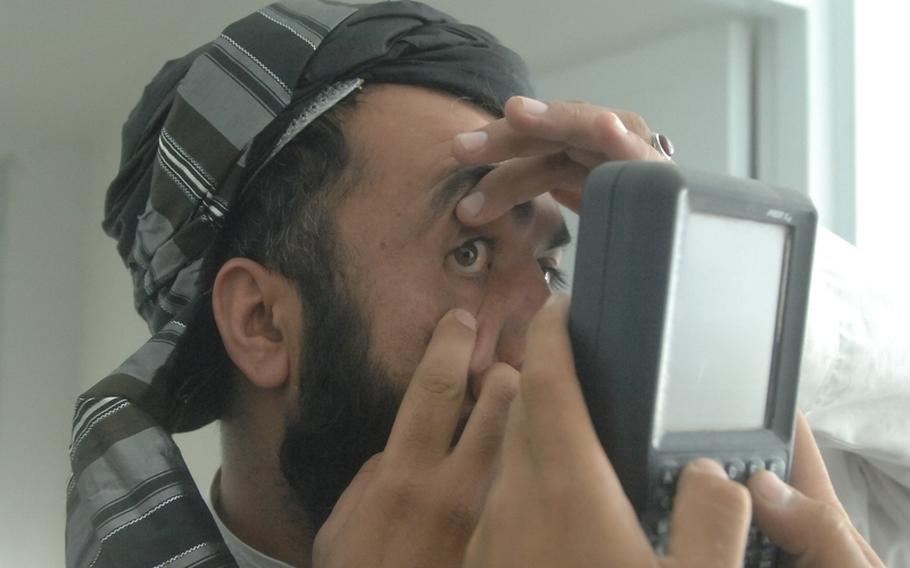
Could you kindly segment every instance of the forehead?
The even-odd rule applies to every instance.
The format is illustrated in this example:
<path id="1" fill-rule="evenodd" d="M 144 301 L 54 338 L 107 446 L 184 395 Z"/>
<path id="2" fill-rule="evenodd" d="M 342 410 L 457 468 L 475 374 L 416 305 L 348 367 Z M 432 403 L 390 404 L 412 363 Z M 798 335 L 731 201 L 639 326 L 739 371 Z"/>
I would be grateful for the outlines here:
<path id="1" fill-rule="evenodd" d="M 390 227 L 414 226 L 426 217 L 432 198 L 431 189 L 460 165 L 452 155 L 452 140 L 456 134 L 482 127 L 495 118 L 483 110 L 455 97 L 425 88 L 395 85 L 370 86 L 360 96 L 352 112 L 344 117 L 343 130 L 358 172 L 355 187 L 339 211 L 340 217 L 356 224 L 359 231 L 370 231 L 379 237 Z"/>
<path id="2" fill-rule="evenodd" d="M 360 96 L 355 110 L 345 121 L 344 128 L 356 157 L 362 159 L 371 176 L 375 178 L 392 177 L 405 180 L 415 173 L 441 176 L 458 166 L 451 153 L 452 138 L 458 133 L 477 129 L 492 121 L 494 117 L 476 106 L 447 94 L 425 88 L 400 85 L 375 85 L 367 88 Z"/>
<path id="3" fill-rule="evenodd" d="M 343 127 L 358 172 L 356 186 L 338 212 L 341 222 L 356 233 L 367 234 L 388 244 L 401 244 L 420 236 L 433 209 L 434 193 L 443 180 L 462 167 L 452 155 L 453 137 L 460 133 L 481 128 L 496 117 L 466 101 L 444 93 L 420 87 L 393 85 L 370 86 L 359 97 L 353 111 L 345 117 Z M 558 209 L 549 194 L 535 198 L 538 211 L 548 210 L 560 220 Z"/>

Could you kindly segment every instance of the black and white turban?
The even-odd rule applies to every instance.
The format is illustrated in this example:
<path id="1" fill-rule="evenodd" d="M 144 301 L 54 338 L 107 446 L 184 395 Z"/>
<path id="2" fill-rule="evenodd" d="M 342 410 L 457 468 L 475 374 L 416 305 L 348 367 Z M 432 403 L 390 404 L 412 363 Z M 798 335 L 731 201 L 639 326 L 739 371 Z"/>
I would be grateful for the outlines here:
<path id="1" fill-rule="evenodd" d="M 175 407 L 189 407 L 206 392 L 170 364 L 188 324 L 206 300 L 200 279 L 202 265 L 219 235 L 232 204 L 238 203 L 253 177 L 307 125 L 366 82 L 422 85 L 462 96 L 494 113 L 510 95 L 533 94 L 523 61 L 485 32 L 417 2 L 392 2 L 354 6 L 324 0 L 289 0 L 273 4 L 228 26 L 218 38 L 182 58 L 167 63 L 147 87 L 124 126 L 121 167 L 106 196 L 104 230 L 118 241 L 118 250 L 133 276 L 136 308 L 148 324 L 153 337 L 117 369 L 77 400 L 70 451 L 72 474 L 67 490 L 66 566 L 72 567 L 236 566 L 172 438 Z"/>

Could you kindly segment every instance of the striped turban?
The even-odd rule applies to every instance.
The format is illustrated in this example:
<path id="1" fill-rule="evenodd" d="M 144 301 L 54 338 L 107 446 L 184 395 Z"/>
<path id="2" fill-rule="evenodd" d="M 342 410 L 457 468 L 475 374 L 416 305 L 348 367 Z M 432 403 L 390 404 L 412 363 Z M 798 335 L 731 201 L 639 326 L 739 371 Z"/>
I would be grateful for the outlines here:
<path id="1" fill-rule="evenodd" d="M 427 86 L 465 97 L 494 113 L 511 94 L 533 94 L 523 62 L 483 30 L 460 23 L 442 13 L 416 2 L 390 2 L 356 7 L 326 0 L 289 0 L 273 4 L 228 26 L 219 37 L 182 58 L 167 63 L 153 79 L 123 126 L 122 165 L 106 196 L 104 230 L 118 241 L 118 250 L 133 277 L 136 308 L 148 324 L 153 337 L 113 372 L 77 400 L 70 452 L 72 475 L 67 491 L 66 559 L 68 567 L 193 566 L 236 566 L 172 438 L 179 409 L 191 408 L 207 392 L 172 362 L 186 328 L 207 298 L 200 282 L 202 265 L 224 227 L 227 215 L 243 215 L 232 209 L 258 172 L 305 127 L 365 83 L 394 83 Z M 207 416 L 189 426 L 198 427 L 215 417 Z"/>

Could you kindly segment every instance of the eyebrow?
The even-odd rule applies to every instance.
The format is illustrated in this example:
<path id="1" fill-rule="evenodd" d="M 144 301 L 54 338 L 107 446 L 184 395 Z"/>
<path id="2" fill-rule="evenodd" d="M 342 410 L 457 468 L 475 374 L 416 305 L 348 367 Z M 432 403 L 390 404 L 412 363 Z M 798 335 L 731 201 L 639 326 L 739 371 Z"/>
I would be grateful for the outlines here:
<path id="1" fill-rule="evenodd" d="M 487 175 L 496 169 L 497 165 L 483 164 L 479 165 L 462 167 L 452 172 L 437 186 L 431 199 L 430 210 L 430 221 L 448 213 L 452 206 L 465 196 Z M 560 216 L 560 224 L 552 234 L 546 250 L 551 250 L 567 246 L 571 243 L 572 238 L 564 219 Z M 531 221 L 535 215 L 535 206 L 532 200 L 513 206 L 511 213 L 517 224 L 525 225 Z"/>
<path id="2" fill-rule="evenodd" d="M 431 201 L 431 217 L 434 219 L 447 213 L 452 206 L 465 196 L 487 175 L 495 169 L 495 165 L 484 164 L 480 165 L 462 167 L 449 174 L 436 189 Z"/>
<path id="3" fill-rule="evenodd" d="M 447 214 L 456 203 L 469 194 L 484 177 L 496 169 L 497 165 L 487 164 L 462 167 L 449 174 L 437 187 L 431 199 L 430 210 L 430 221 L 434 220 L 443 215 Z M 510 211 L 516 223 L 525 226 L 534 218 L 535 208 L 532 200 L 515 205 Z"/>

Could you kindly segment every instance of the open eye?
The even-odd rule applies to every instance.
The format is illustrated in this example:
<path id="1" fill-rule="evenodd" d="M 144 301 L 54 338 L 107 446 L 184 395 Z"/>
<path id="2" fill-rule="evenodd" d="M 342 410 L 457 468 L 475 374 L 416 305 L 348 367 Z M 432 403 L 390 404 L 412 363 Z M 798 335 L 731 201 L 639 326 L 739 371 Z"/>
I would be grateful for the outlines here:
<path id="1" fill-rule="evenodd" d="M 461 244 L 450 253 L 447 261 L 453 269 L 465 274 L 478 274 L 487 268 L 490 262 L 490 254 L 491 244 L 488 239 L 479 237 Z"/>

